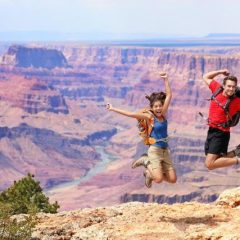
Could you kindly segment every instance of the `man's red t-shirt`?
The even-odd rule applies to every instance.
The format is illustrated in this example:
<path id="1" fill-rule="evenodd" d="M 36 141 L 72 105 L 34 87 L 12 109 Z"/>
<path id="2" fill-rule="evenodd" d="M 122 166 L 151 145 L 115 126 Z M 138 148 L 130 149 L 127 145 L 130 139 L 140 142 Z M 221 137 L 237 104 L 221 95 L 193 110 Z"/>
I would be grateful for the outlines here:
<path id="1" fill-rule="evenodd" d="M 218 125 L 228 120 L 227 115 L 224 111 L 223 108 L 218 105 L 216 101 L 212 100 L 210 104 L 209 111 L 209 121 L 208 125 L 212 127 L 217 128 L 223 131 L 228 132 L 230 131 L 230 128 L 226 128 L 219 126 Z M 240 112 L 240 98 L 236 97 L 231 102 L 229 106 L 229 110 L 230 116 L 231 116 L 235 115 L 239 110 Z M 222 92 L 220 92 L 216 97 L 217 101 L 223 106 L 225 105 L 228 99 L 228 97 L 224 96 Z M 212 80 L 210 84 L 209 83 L 209 87 L 213 94 L 216 90 L 222 85 L 217 82 L 218 81 Z"/>

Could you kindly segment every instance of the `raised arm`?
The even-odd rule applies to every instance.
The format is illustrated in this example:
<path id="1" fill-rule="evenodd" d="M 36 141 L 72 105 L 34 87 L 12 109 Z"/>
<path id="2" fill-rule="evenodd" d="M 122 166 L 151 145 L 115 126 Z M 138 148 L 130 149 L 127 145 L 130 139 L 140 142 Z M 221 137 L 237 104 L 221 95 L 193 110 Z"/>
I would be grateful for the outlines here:
<path id="1" fill-rule="evenodd" d="M 132 112 L 117 108 L 115 108 L 110 104 L 108 103 L 106 106 L 106 108 L 110 111 L 112 111 L 128 117 L 139 119 L 144 119 L 148 120 L 152 117 L 150 115 L 146 113 L 146 114 L 144 113 Z"/>
<path id="2" fill-rule="evenodd" d="M 221 74 L 226 75 L 224 76 L 228 76 L 230 74 L 228 70 L 226 69 L 220 69 L 222 70 L 213 71 L 209 72 L 204 75 L 203 74 L 203 79 L 206 84 L 209 85 L 210 85 L 211 81 L 217 76 Z"/>
<path id="3" fill-rule="evenodd" d="M 169 106 L 172 98 L 172 93 L 168 78 L 168 75 L 165 73 L 160 73 L 160 77 L 164 80 L 165 90 L 166 95 L 166 99 L 165 99 L 162 111 L 162 115 L 165 116 L 167 112 Z"/>

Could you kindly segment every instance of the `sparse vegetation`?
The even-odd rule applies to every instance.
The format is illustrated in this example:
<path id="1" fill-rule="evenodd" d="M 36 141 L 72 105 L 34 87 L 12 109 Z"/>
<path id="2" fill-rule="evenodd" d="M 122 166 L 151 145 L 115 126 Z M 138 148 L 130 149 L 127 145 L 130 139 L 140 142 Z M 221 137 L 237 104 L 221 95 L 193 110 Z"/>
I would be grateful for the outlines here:
<path id="1" fill-rule="evenodd" d="M 25 240 L 30 239 L 33 229 L 35 226 L 37 222 L 37 218 L 35 213 L 34 212 L 34 211 L 28 214 L 29 215 L 24 215 L 16 217 L 17 216 L 12 216 L 13 208 L 14 207 L 10 204 L 2 203 L 0 201 L 0 239 L 3 240 Z"/>
<path id="2" fill-rule="evenodd" d="M 27 176 L 16 182 L 16 180 L 13 185 L 6 190 L 1 193 L 0 196 L 0 202 L 12 205 L 12 214 L 19 214 L 23 213 L 25 214 L 29 213 L 29 212 L 31 208 L 35 208 L 37 212 L 53 213 L 57 213 L 57 210 L 59 207 L 58 203 L 56 202 L 52 204 L 49 203 L 49 198 L 45 196 L 43 192 L 39 182 L 34 180 L 34 176 L 30 174 L 27 175 Z"/>
<path id="3" fill-rule="evenodd" d="M 18 181 L 15 181 L 13 185 L 4 191 L 0 193 L 0 240 L 26 240 L 31 238 L 32 231 L 35 226 L 37 222 L 37 218 L 36 213 L 39 212 L 52 213 L 56 213 L 59 206 L 57 202 L 50 204 L 49 202 L 49 198 L 45 196 L 43 192 L 39 182 L 34 180 L 34 175 L 28 174 L 27 176 Z"/>

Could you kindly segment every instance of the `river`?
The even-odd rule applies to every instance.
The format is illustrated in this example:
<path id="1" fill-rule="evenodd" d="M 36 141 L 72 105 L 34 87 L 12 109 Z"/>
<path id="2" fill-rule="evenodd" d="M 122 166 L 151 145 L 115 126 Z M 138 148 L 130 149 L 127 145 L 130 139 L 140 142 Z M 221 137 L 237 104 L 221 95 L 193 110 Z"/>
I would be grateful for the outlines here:
<path id="1" fill-rule="evenodd" d="M 83 177 L 75 179 L 72 181 L 67 182 L 59 184 L 55 186 L 44 191 L 46 194 L 51 195 L 55 190 L 60 189 L 72 187 L 89 180 L 89 179 L 102 172 L 105 170 L 109 163 L 117 159 L 117 156 L 112 155 L 107 153 L 105 150 L 105 146 L 101 145 L 95 147 L 96 151 L 100 154 L 101 161 L 100 161 Z"/>

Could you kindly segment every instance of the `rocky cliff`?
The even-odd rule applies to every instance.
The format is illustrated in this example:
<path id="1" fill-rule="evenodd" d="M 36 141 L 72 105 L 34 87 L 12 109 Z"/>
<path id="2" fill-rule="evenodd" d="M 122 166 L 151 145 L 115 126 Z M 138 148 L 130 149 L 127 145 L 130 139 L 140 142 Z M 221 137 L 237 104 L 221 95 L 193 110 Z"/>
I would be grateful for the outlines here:
<path id="1" fill-rule="evenodd" d="M 13 74 L 10 69 L 1 75 L 2 79 L 0 82 L 0 97 L 1 101 L 12 105 L 12 107 L 17 107 L 21 108 L 28 113 L 35 114 L 39 112 L 46 112 L 61 113 L 65 114 L 70 113 L 65 99 L 63 95 L 56 89 L 51 85 L 40 80 L 36 77 L 32 77 L 26 76 L 20 72 Z"/>
<path id="2" fill-rule="evenodd" d="M 6 54 L 2 56 L 1 64 L 7 65 L 11 65 L 19 67 L 27 68 L 27 67 L 52 69 L 56 67 L 67 67 L 68 65 L 67 61 L 63 54 L 59 51 L 55 49 L 37 48 L 31 48 L 18 45 L 10 46 Z"/>
<path id="3" fill-rule="evenodd" d="M 82 209 L 69 212 L 63 212 L 56 214 L 38 214 L 39 222 L 32 236 L 34 240 L 78 240 L 140 240 L 213 240 L 236 240 L 240 239 L 240 231 L 239 227 L 240 223 L 240 188 L 236 188 L 222 193 L 215 203 L 209 204 L 202 204 L 195 202 L 191 202 L 180 204 L 166 205 L 168 204 L 144 203 L 134 202 L 108 207 L 101 207 L 93 209 Z"/>

